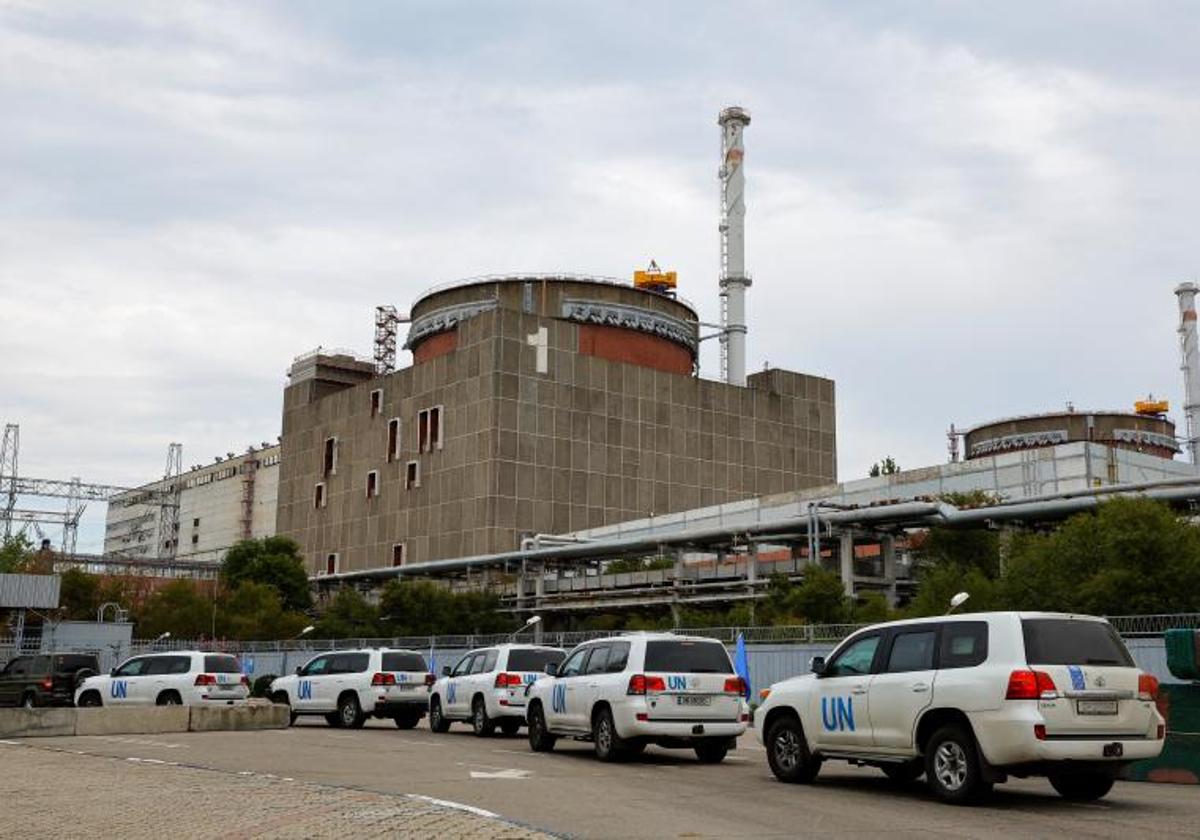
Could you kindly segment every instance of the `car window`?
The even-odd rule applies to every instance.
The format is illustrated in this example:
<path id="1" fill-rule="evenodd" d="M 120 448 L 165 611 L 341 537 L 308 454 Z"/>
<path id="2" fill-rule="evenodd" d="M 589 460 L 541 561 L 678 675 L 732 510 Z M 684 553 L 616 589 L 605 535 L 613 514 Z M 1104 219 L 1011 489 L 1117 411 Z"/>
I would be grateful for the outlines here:
<path id="1" fill-rule="evenodd" d="M 608 644 L 594 646 L 592 651 L 586 663 L 584 670 L 584 674 L 591 674 L 606 673 L 610 647 Z"/>
<path id="2" fill-rule="evenodd" d="M 51 672 L 51 661 L 49 656 L 37 656 L 32 659 L 30 668 L 30 672 L 36 674 L 42 674 Z"/>
<path id="3" fill-rule="evenodd" d="M 940 654 L 938 664 L 939 669 L 946 669 L 978 666 L 986 660 L 988 651 L 988 623 L 979 621 L 948 622 L 943 625 Z"/>
<path id="4" fill-rule="evenodd" d="M 150 663 L 149 658 L 141 657 L 128 660 L 117 669 L 115 676 L 120 677 L 129 677 L 142 675 Z"/>
<path id="5" fill-rule="evenodd" d="M 557 649 L 513 649 L 509 651 L 506 670 L 511 671 L 540 673 L 544 672 L 546 665 L 552 663 L 558 664 L 562 662 L 565 656 L 565 652 Z"/>
<path id="6" fill-rule="evenodd" d="M 367 671 L 369 667 L 370 653 L 347 653 L 337 654 L 331 670 L 332 673 L 343 674 L 361 673 Z"/>
<path id="7" fill-rule="evenodd" d="M 28 673 L 28 669 L 30 657 L 17 657 L 10 661 L 6 666 L 4 670 L 4 675 L 9 676 L 22 676 Z"/>
<path id="8" fill-rule="evenodd" d="M 872 664 L 880 639 L 880 635 L 876 634 L 870 636 L 859 638 L 841 651 L 828 665 L 824 676 L 833 677 L 858 675 L 870 673 Z"/>
<path id="9" fill-rule="evenodd" d="M 666 673 L 733 673 L 733 668 L 728 653 L 723 644 L 715 641 L 710 642 L 687 640 L 647 641 L 644 668 L 645 672 Z"/>
<path id="10" fill-rule="evenodd" d="M 606 673 L 620 673 L 625 670 L 628 660 L 631 645 L 627 642 L 615 642 L 611 644 L 606 666 Z"/>
<path id="11" fill-rule="evenodd" d="M 332 657 L 328 655 L 319 656 L 310 661 L 303 669 L 302 676 L 312 676 L 323 675 L 329 673 Z"/>
<path id="12" fill-rule="evenodd" d="M 937 638 L 937 629 L 924 629 L 898 633 L 893 638 L 892 645 L 885 672 L 892 673 L 932 670 L 934 666 L 934 656 Z"/>
<path id="13" fill-rule="evenodd" d="M 473 669 L 479 667 L 479 671 L 473 670 L 472 673 L 489 673 L 495 670 L 496 663 L 498 658 L 498 651 L 494 649 L 486 651 L 481 660 L 481 664 L 473 665 Z"/>
<path id="14" fill-rule="evenodd" d="M 188 656 L 156 656 L 147 658 L 147 664 L 141 673 L 145 675 L 175 675 L 189 673 L 192 659 Z"/>
<path id="15" fill-rule="evenodd" d="M 242 672 L 237 658 L 231 655 L 206 655 L 204 658 L 204 672 L 216 674 L 237 674 Z"/>
<path id="16" fill-rule="evenodd" d="M 1134 663 L 1123 643 L 1109 624 L 1100 621 L 1063 619 L 1021 619 L 1028 665 L 1111 665 L 1132 667 Z"/>
<path id="17" fill-rule="evenodd" d="M 469 673 L 473 662 L 476 656 L 481 656 L 481 654 L 467 654 L 459 661 L 452 672 L 452 676 L 461 676 Z"/>
<path id="18" fill-rule="evenodd" d="M 559 672 L 559 676 L 565 677 L 576 676 L 582 672 L 585 658 L 591 650 L 590 645 L 589 647 L 578 649 L 565 660 Z"/>
<path id="19" fill-rule="evenodd" d="M 55 667 L 57 672 L 70 674 L 75 673 L 81 669 L 98 670 L 99 666 L 97 657 L 89 655 L 60 655 L 56 657 Z"/>
<path id="20" fill-rule="evenodd" d="M 428 670 L 426 664 L 421 654 L 405 652 L 385 652 L 382 656 L 382 670 L 386 672 L 423 672 Z"/>

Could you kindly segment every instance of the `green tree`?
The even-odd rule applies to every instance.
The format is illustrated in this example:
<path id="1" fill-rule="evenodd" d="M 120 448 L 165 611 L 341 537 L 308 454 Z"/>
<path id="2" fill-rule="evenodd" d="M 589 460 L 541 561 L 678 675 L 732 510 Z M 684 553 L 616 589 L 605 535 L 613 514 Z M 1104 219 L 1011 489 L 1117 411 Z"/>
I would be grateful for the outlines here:
<path id="1" fill-rule="evenodd" d="M 292 638 L 309 623 L 307 617 L 301 613 L 284 611 L 279 592 L 273 587 L 262 583 L 244 582 L 220 603 L 218 621 L 219 634 L 231 638 L 241 640 Z"/>
<path id="2" fill-rule="evenodd" d="M 298 544 L 287 537 L 274 536 L 255 540 L 242 540 L 230 548 L 222 562 L 221 580 L 231 590 L 235 590 L 246 581 L 274 587 L 279 594 L 284 611 L 300 611 L 309 609 L 312 605 L 308 578 Z"/>
<path id="3" fill-rule="evenodd" d="M 669 569 L 674 567 L 674 562 L 670 557 L 659 556 L 653 557 L 624 558 L 612 561 L 604 569 L 605 574 L 614 574 Z"/>
<path id="4" fill-rule="evenodd" d="M 943 615 L 949 608 L 950 599 L 959 592 L 965 591 L 970 594 L 970 600 L 956 612 L 978 612 L 993 609 L 1003 609 L 1005 604 L 1004 595 L 1000 584 L 988 576 L 978 567 L 954 563 L 945 563 L 928 567 L 922 572 L 919 588 L 907 611 L 914 616 Z"/>
<path id="5" fill-rule="evenodd" d="M 835 572 L 816 566 L 806 569 L 803 581 L 795 589 L 789 600 L 792 611 L 809 623 L 820 624 L 842 623 L 849 619 L 849 604 L 840 575 Z"/>
<path id="6" fill-rule="evenodd" d="M 455 593 L 430 581 L 391 581 L 384 588 L 380 597 L 380 611 L 387 630 L 397 635 L 439 635 L 465 633 L 491 633 L 514 629 L 514 620 L 499 612 L 499 600 L 495 595 L 484 592 Z"/>
<path id="7" fill-rule="evenodd" d="M 24 571 L 26 567 L 32 560 L 34 553 L 30 542 L 24 533 L 20 533 L 4 537 L 0 545 L 0 573 L 18 573 Z"/>
<path id="8" fill-rule="evenodd" d="M 339 589 L 330 602 L 328 606 L 314 623 L 315 629 L 312 634 L 314 638 L 377 638 L 385 635 L 380 618 L 380 610 L 366 601 L 362 594 L 352 587 L 346 586 Z"/>
<path id="9" fill-rule="evenodd" d="M 898 473 L 902 470 L 891 455 L 885 457 L 882 461 L 873 464 L 869 471 L 869 477 L 878 477 L 882 475 L 893 475 Z"/>
<path id="10" fill-rule="evenodd" d="M 70 568 L 62 573 L 60 588 L 60 609 L 65 620 L 95 621 L 99 603 L 100 579 L 77 568 Z"/>
<path id="11" fill-rule="evenodd" d="M 137 634 L 143 638 L 151 638 L 168 631 L 177 638 L 196 638 L 210 634 L 213 620 L 213 599 L 200 591 L 192 580 L 178 580 L 167 584 L 148 598 L 141 608 L 137 622 Z"/>

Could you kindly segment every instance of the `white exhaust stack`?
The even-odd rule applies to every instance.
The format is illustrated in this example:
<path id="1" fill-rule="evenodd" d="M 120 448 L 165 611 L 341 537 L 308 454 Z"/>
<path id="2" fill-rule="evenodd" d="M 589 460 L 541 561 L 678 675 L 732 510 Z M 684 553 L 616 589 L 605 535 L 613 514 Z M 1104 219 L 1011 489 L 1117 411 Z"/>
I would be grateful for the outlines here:
<path id="1" fill-rule="evenodd" d="M 721 356 L 722 380 L 729 384 L 744 386 L 746 381 L 745 343 L 747 330 L 745 311 L 745 292 L 751 281 L 745 270 L 745 193 L 743 131 L 751 122 L 749 111 L 732 105 L 721 111 L 718 122 L 722 130 L 722 162 L 719 172 L 721 183 L 721 217 L 720 221 L 721 257 L 720 291 L 721 313 Z"/>
<path id="2" fill-rule="evenodd" d="M 1184 410 L 1187 430 L 1187 447 L 1191 454 L 1192 463 L 1200 466 L 1200 388 L 1200 346 L 1197 334 L 1197 314 L 1195 308 L 1195 298 L 1199 290 L 1195 283 L 1187 282 L 1179 285 L 1175 290 L 1178 300 L 1180 315 L 1179 332 L 1185 388 Z"/>

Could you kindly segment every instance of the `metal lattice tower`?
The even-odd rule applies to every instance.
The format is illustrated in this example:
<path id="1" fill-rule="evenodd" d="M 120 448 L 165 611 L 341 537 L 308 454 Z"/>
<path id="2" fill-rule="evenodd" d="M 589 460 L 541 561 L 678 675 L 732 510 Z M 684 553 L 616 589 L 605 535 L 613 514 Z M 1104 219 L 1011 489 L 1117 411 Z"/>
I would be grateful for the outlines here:
<path id="1" fill-rule="evenodd" d="M 71 479 L 64 521 L 62 539 L 62 555 L 69 557 L 74 556 L 76 550 L 78 527 L 79 521 L 87 505 L 82 499 L 83 492 L 81 479 L 76 476 Z"/>
<path id="2" fill-rule="evenodd" d="M 158 555 L 160 559 L 173 559 L 177 553 L 179 529 L 180 500 L 182 488 L 182 443 L 169 443 L 167 464 L 163 479 L 168 483 L 165 489 L 166 493 L 161 502 L 159 518 Z"/>
<path id="3" fill-rule="evenodd" d="M 17 485 L 19 438 L 19 424 L 5 424 L 3 440 L 0 446 L 0 480 L 4 497 L 4 537 L 11 537 L 13 516 L 17 497 Z"/>
<path id="4" fill-rule="evenodd" d="M 746 381 L 745 344 L 747 329 L 745 314 L 745 291 L 752 284 L 745 268 L 745 191 L 743 131 L 751 122 L 749 111 L 733 105 L 722 110 L 718 120 L 722 134 L 721 165 L 718 173 L 721 184 L 720 221 L 719 225 L 720 241 L 721 379 L 729 384 L 744 386 Z"/>
<path id="5" fill-rule="evenodd" d="M 396 364 L 397 341 L 398 324 L 411 322 L 409 314 L 399 312 L 395 306 L 380 305 L 376 307 L 374 351 L 374 361 L 377 375 L 385 375 L 395 370 Z"/>

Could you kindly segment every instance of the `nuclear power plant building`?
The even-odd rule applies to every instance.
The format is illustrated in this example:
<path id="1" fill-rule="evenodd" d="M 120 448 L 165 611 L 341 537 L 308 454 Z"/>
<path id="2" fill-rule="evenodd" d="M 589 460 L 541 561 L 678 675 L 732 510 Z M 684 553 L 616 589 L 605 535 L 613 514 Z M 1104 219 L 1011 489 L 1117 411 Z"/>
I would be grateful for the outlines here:
<path id="1" fill-rule="evenodd" d="M 405 348 L 412 352 L 413 366 L 392 372 L 349 354 L 318 350 L 294 361 L 284 396 L 277 532 L 298 539 L 314 575 L 350 572 L 516 549 L 524 535 L 557 534 L 831 483 L 836 480 L 834 383 L 828 379 L 773 368 L 748 376 L 744 387 L 697 377 L 700 325 L 696 310 L 664 287 L 647 288 L 599 278 L 558 275 L 492 277 L 453 284 L 422 295 L 414 304 Z"/>

